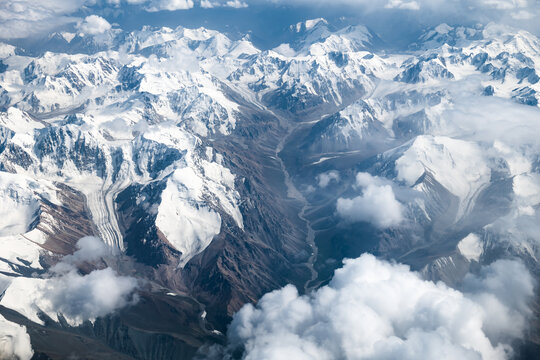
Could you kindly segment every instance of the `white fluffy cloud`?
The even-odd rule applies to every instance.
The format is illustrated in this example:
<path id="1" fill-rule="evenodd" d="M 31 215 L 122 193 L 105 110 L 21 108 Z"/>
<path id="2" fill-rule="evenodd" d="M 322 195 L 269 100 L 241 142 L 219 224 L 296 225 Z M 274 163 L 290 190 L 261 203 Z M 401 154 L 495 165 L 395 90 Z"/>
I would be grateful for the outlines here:
<path id="1" fill-rule="evenodd" d="M 20 277 L 13 280 L 0 301 L 0 304 L 18 312 L 37 323 L 43 323 L 38 315 L 42 311 L 54 320 L 58 320 L 58 314 L 62 315 L 68 323 L 74 326 L 81 324 L 86 320 L 92 320 L 98 317 L 106 315 L 129 304 L 136 299 L 132 294 L 137 287 L 137 280 L 131 277 L 121 276 L 109 268 L 93 271 L 86 275 L 81 275 L 76 267 L 86 262 L 94 262 L 107 255 L 109 250 L 100 239 L 92 237 L 85 237 L 77 243 L 78 250 L 73 254 L 67 256 L 51 269 L 51 277 L 45 279 Z"/>
<path id="2" fill-rule="evenodd" d="M 529 301 L 534 292 L 535 282 L 521 262 L 509 260 L 498 260 L 489 266 L 483 267 L 479 276 L 469 274 L 465 277 L 462 287 L 467 296 L 482 307 L 486 314 L 484 321 L 484 328 L 485 332 L 492 342 L 501 342 L 506 341 L 510 338 L 519 338 L 527 325 L 527 319 L 532 313 L 529 307 Z"/>
<path id="3" fill-rule="evenodd" d="M 529 6 L 529 1 L 527 0 L 483 0 L 479 1 L 479 3 L 484 5 L 498 9 L 505 10 L 510 10 L 518 8 L 525 8 Z"/>
<path id="4" fill-rule="evenodd" d="M 362 188 L 362 194 L 351 199 L 345 198 L 338 198 L 336 208 L 338 214 L 347 221 L 356 222 L 368 222 L 379 228 L 386 228 L 400 224 L 403 220 L 403 213 L 404 209 L 400 202 L 396 199 L 394 192 L 391 186 L 378 177 L 374 177 L 366 173 L 358 173 L 356 181 L 357 185 Z"/>
<path id="5" fill-rule="evenodd" d="M 111 25 L 108 21 L 101 17 L 96 15 L 90 15 L 77 25 L 78 30 L 86 34 L 94 35 L 102 33 L 111 29 Z"/>
<path id="6" fill-rule="evenodd" d="M 513 182 L 513 191 L 516 196 L 516 200 L 522 205 L 529 206 L 535 206 L 540 204 L 540 174 L 534 173 L 523 173 L 514 177 Z"/>
<path id="7" fill-rule="evenodd" d="M 93 262 L 98 260 L 103 257 L 107 256 L 109 253 L 109 249 L 102 241 L 95 237 L 91 236 L 87 236 L 80 239 L 76 244 L 77 250 L 72 254 L 63 257 L 61 262 L 58 263 L 51 268 L 51 272 L 57 274 L 64 274 L 76 269 L 76 266 L 85 262 Z"/>
<path id="8" fill-rule="evenodd" d="M 30 338 L 26 331 L 25 327 L 11 322 L 7 320 L 2 316 L 0 314 L 0 359 L 11 359 L 28 360 L 32 358 L 33 352 L 31 345 Z"/>
<path id="9" fill-rule="evenodd" d="M 468 289 L 462 292 L 449 288 L 444 284 L 424 280 L 407 266 L 378 260 L 373 255 L 365 254 L 358 259 L 345 261 L 344 268 L 337 270 L 331 283 L 308 296 L 300 296 L 292 285 L 265 295 L 256 306 L 246 305 L 235 316 L 229 330 L 231 348 L 244 348 L 244 360 L 265 359 L 308 359 L 312 360 L 351 359 L 507 359 L 511 353 L 510 342 L 523 334 L 526 317 L 531 313 L 525 304 L 533 294 L 533 280 L 522 264 L 512 261 L 499 261 L 484 269 L 478 277 L 470 275 L 466 280 Z"/>
<path id="10" fill-rule="evenodd" d="M 107 0 L 107 3 L 113 5 L 119 5 L 123 2 L 127 3 L 128 4 L 135 5 L 142 4 L 148 1 L 149 0 Z"/>
<path id="11" fill-rule="evenodd" d="M 478 262 L 483 252 L 483 246 L 480 238 L 476 234 L 472 233 L 463 238 L 458 244 L 457 247 L 459 251 L 464 257 L 470 261 L 474 260 Z"/>

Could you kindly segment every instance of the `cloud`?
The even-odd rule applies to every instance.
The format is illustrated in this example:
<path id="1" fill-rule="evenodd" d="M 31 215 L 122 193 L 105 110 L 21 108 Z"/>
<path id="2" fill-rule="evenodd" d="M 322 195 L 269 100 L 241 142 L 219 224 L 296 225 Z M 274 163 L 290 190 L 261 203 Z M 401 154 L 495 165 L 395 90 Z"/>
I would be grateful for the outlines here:
<path id="1" fill-rule="evenodd" d="M 340 178 L 339 172 L 335 170 L 332 170 L 318 175 L 316 178 L 318 182 L 318 186 L 322 188 L 324 188 L 328 186 L 332 181 L 339 182 Z"/>
<path id="2" fill-rule="evenodd" d="M 534 292 L 534 281 L 527 271 L 522 262 L 502 259 L 497 261 L 489 266 L 483 267 L 478 277 L 468 273 L 462 284 L 463 289 L 471 299 L 481 306 L 487 313 L 484 322 L 485 332 L 492 341 L 504 341 L 508 338 L 519 338 L 527 324 L 527 318 L 532 314 L 527 302 Z"/>
<path id="3" fill-rule="evenodd" d="M 64 273 L 74 269 L 85 262 L 92 262 L 97 260 L 110 254 L 109 249 L 100 239 L 92 236 L 88 236 L 80 239 L 76 244 L 77 250 L 72 254 L 63 257 L 61 261 L 51 268 L 52 273 Z"/>
<path id="4" fill-rule="evenodd" d="M 491 7 L 496 9 L 505 10 L 509 10 L 519 8 L 524 8 L 529 6 L 529 1 L 525 0 L 481 0 L 480 3 L 487 7 Z"/>
<path id="5" fill-rule="evenodd" d="M 337 271 L 331 283 L 308 296 L 300 296 L 295 288 L 290 285 L 265 295 L 256 306 L 246 304 L 234 317 L 229 330 L 230 351 L 244 349 L 244 359 L 309 359 L 313 360 L 350 359 L 506 359 L 511 355 L 510 341 L 523 335 L 526 317 L 531 313 L 525 303 L 533 296 L 533 280 L 522 264 L 513 261 L 501 260 L 482 270 L 480 276 L 470 275 L 466 280 L 468 288 L 462 292 L 450 288 L 443 284 L 424 280 L 407 266 L 380 261 L 368 253 L 356 259 L 344 261 L 345 266 Z M 504 286 L 509 286 L 510 291 L 504 293 Z M 519 280 L 513 285 L 511 278 Z"/>
<path id="6" fill-rule="evenodd" d="M 457 247 L 459 251 L 464 257 L 470 261 L 474 260 L 478 262 L 483 252 L 483 246 L 480 238 L 476 234 L 472 233 L 463 238 L 458 244 Z"/>
<path id="7" fill-rule="evenodd" d="M 534 173 L 525 173 L 525 172 L 518 175 L 513 178 L 513 190 L 518 202 L 523 205 L 534 206 L 540 204 L 540 174 Z"/>
<path id="8" fill-rule="evenodd" d="M 371 27 L 391 37 L 393 32 L 397 32 L 397 36 L 402 37 L 413 28 L 417 31 L 422 30 L 429 26 L 435 26 L 442 23 L 458 24 L 472 26 L 478 23 L 486 24 L 490 22 L 503 23 L 538 33 L 540 29 L 536 20 L 540 13 L 540 2 L 533 0 L 379 0 L 375 1 L 371 0 L 253 0 L 249 3 L 266 3 L 290 5 L 306 8 L 309 13 L 318 8 L 320 9 L 317 16 L 323 15 L 328 9 L 342 11 L 344 16 L 350 19 L 357 17 L 363 24 Z M 387 22 L 392 22 L 391 31 L 387 30 Z M 401 21 L 404 28 L 400 27 Z"/>
<path id="9" fill-rule="evenodd" d="M 533 13 L 525 10 L 522 10 L 514 12 L 511 13 L 511 17 L 516 20 L 528 20 L 533 19 L 536 15 Z"/>
<path id="10" fill-rule="evenodd" d="M 94 35 L 102 33 L 111 29 L 111 25 L 108 21 L 101 17 L 96 15 L 91 15 L 87 17 L 82 22 L 77 25 L 78 30 L 86 34 Z"/>
<path id="11" fill-rule="evenodd" d="M 236 8 L 245 8 L 252 4 L 265 6 L 296 5 L 310 9 L 306 13 L 311 14 L 313 9 L 322 7 L 323 11 L 320 15 L 324 16 L 325 8 L 340 11 L 348 17 L 358 17 L 358 21 L 372 27 L 383 22 L 384 18 L 394 23 L 399 22 L 395 15 L 401 13 L 409 28 L 413 18 L 422 27 L 436 25 L 442 22 L 474 24 L 478 22 L 485 23 L 490 21 L 503 22 L 534 31 L 539 30 L 536 20 L 540 11 L 540 2 L 532 0 L 384 0 L 378 1 L 360 0 L 205 0 L 196 1 L 201 8 L 229 7 Z M 12 39 L 29 37 L 46 34 L 58 28 L 81 22 L 78 14 L 82 8 L 84 14 L 91 10 L 99 13 L 109 7 L 119 8 L 124 4 L 135 6 L 150 12 L 186 10 L 195 7 L 195 0 L 68 0 L 46 1 L 18 0 L 3 0 L 0 6 L 0 38 Z M 302 13 L 302 9 L 291 10 L 284 10 Z"/>
<path id="12" fill-rule="evenodd" d="M 0 304 L 17 311 L 31 320 L 38 323 L 42 323 L 38 315 L 42 311 L 54 320 L 58 320 L 58 314 L 62 315 L 70 325 L 76 326 L 81 324 L 85 321 L 109 314 L 137 300 L 133 293 L 138 285 L 136 278 L 118 275 L 114 270 L 107 268 L 93 271 L 88 274 L 80 274 L 77 267 L 87 262 L 95 262 L 109 255 L 109 250 L 102 241 L 94 237 L 84 237 L 77 244 L 78 249 L 74 254 L 66 256 L 50 270 L 49 278 L 42 279 L 21 277 L 13 280 L 1 300 Z"/>
<path id="13" fill-rule="evenodd" d="M 87 275 L 81 275 L 75 271 L 71 271 L 58 277 L 54 277 L 48 280 L 45 285 L 41 290 L 42 294 L 50 303 L 49 311 L 54 311 L 60 313 L 72 324 L 80 324 L 86 320 L 91 320 L 106 315 L 133 302 L 131 296 L 137 285 L 135 278 L 120 276 L 110 268 L 105 269 L 94 271 Z"/>
<path id="14" fill-rule="evenodd" d="M 389 0 L 385 6 L 385 7 L 390 9 L 394 8 L 410 10 L 420 10 L 420 6 L 417 1 L 413 1 L 393 0 Z"/>
<path id="15" fill-rule="evenodd" d="M 70 23 L 76 22 L 77 18 L 67 16 L 78 10 L 85 4 L 86 0 L 68 0 L 46 1 L 20 0 L 3 0 L 0 6 L 0 33 L 2 38 L 23 38 L 39 34 L 45 33 L 57 27 Z"/>
<path id="16" fill-rule="evenodd" d="M 421 10 L 430 9 L 442 11 L 446 11 L 452 7 L 457 10 L 465 8 L 474 9 L 487 9 L 506 10 L 534 8 L 536 5 L 534 0 L 380 0 L 376 1 L 368 0 L 284 0 L 262 0 L 267 2 L 278 3 L 324 5 L 329 5 L 340 6 L 347 5 L 368 8 L 372 10 L 377 9 L 394 9 L 392 8 L 411 10 Z"/>
<path id="17" fill-rule="evenodd" d="M 7 321 L 4 317 L 0 315 L 0 359 L 9 359 L 30 360 L 34 354 L 31 346 L 30 337 L 26 331 L 26 327 Z"/>
<path id="18" fill-rule="evenodd" d="M 224 2 L 215 1 L 207 0 L 201 0 L 200 3 L 200 7 L 205 8 L 229 7 L 238 9 L 241 8 L 246 8 L 249 6 L 246 2 L 238 0 L 231 0 Z"/>
<path id="19" fill-rule="evenodd" d="M 200 5 L 203 8 L 211 8 L 218 7 L 221 5 L 217 2 L 213 2 L 208 0 L 201 0 Z"/>
<path id="20" fill-rule="evenodd" d="M 131 5 L 137 5 L 142 4 L 148 1 L 149 0 L 107 0 L 108 5 L 109 4 L 118 6 L 119 5 L 123 2 L 124 2 Z"/>
<path id="21" fill-rule="evenodd" d="M 248 4 L 242 1 L 238 0 L 230 0 L 225 3 L 225 6 L 235 8 L 247 8 L 248 6 Z"/>
<path id="22" fill-rule="evenodd" d="M 70 323 L 79 324 L 86 320 L 103 316 L 127 305 L 132 301 L 131 295 L 137 286 L 137 281 L 132 277 L 119 276 L 116 272 L 109 268 L 93 271 L 87 275 L 78 274 L 77 266 L 87 262 L 95 262 L 110 254 L 109 249 L 99 238 L 89 236 L 80 239 L 77 243 L 78 250 L 71 255 L 65 256 L 60 263 L 56 264 L 50 271 L 56 275 L 45 282 L 40 291 L 47 300 L 48 312 L 55 311 L 63 314 Z"/>
<path id="23" fill-rule="evenodd" d="M 83 8 L 87 10 L 91 8 L 99 10 L 98 4 L 102 7 L 106 5 L 117 7 L 124 3 L 141 6 L 146 10 L 152 12 L 165 10 L 170 11 L 191 9 L 195 6 L 192 0 L 109 0 L 100 2 L 95 0 L 66 0 L 44 1 L 22 0 L 3 0 L 0 6 L 0 38 L 9 39 L 26 38 L 46 34 L 56 29 L 70 24 L 79 23 L 79 29 L 83 32 L 90 34 L 97 34 L 109 29 L 110 25 L 106 20 L 96 15 L 91 15 L 82 20 L 78 17 L 73 15 Z M 241 3 L 237 0 L 233 3 Z"/>
<path id="24" fill-rule="evenodd" d="M 338 198 L 336 208 L 338 214 L 347 221 L 356 222 L 368 222 L 379 228 L 386 228 L 398 225 L 403 221 L 403 214 L 404 208 L 396 198 L 392 187 L 380 178 L 372 176 L 366 173 L 358 173 L 356 181 L 357 185 L 362 188 L 362 194 L 351 199 L 343 198 Z"/>
<path id="25" fill-rule="evenodd" d="M 191 0 L 152 0 L 146 7 L 145 9 L 150 12 L 154 12 L 166 10 L 167 11 L 185 10 L 190 9 L 194 7 L 194 2 Z"/>

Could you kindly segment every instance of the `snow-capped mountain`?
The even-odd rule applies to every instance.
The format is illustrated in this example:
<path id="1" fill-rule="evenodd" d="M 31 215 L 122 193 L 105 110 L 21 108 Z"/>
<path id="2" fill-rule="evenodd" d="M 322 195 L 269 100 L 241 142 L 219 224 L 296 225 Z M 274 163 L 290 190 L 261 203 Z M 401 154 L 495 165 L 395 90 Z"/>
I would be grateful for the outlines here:
<path id="1" fill-rule="evenodd" d="M 292 41 L 271 49 L 258 49 L 247 36 L 235 39 L 215 30 L 161 27 L 127 32 L 115 28 L 93 36 L 67 33 L 53 34 L 38 52 L 0 43 L 0 204 L 0 322 L 0 336 L 19 337 L 26 345 L 29 334 L 35 354 L 71 355 L 57 343 L 65 335 L 74 350 L 96 346 L 109 356 L 150 359 L 191 358 L 203 343 L 222 343 L 230 317 L 246 303 L 255 302 L 265 293 L 290 282 L 306 292 L 328 282 L 343 259 L 356 257 L 366 250 L 407 263 L 430 279 L 445 281 L 450 287 L 460 283 L 469 271 L 500 258 L 521 257 L 532 274 L 538 274 L 539 238 L 534 230 L 539 219 L 540 196 L 539 100 L 540 40 L 530 33 L 492 24 L 472 28 L 443 25 L 428 29 L 406 52 L 380 52 L 381 40 L 364 25 L 335 28 L 326 19 L 314 19 L 290 26 Z M 64 306 L 55 288 L 74 283 L 98 291 L 100 282 L 118 284 L 113 303 L 96 296 L 94 308 L 79 312 Z M 90 236 L 101 239 L 100 245 L 81 239 Z M 26 347 L 11 352 L 28 358 Z"/>

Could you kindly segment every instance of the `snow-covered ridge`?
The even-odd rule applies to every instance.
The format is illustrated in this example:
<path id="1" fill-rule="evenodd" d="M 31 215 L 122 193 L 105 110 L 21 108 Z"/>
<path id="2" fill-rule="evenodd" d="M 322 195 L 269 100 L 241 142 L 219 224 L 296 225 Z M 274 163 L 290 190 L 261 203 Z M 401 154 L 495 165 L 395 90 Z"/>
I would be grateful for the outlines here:
<path id="1" fill-rule="evenodd" d="M 453 194 L 459 198 L 459 206 L 457 214 L 458 219 L 467 213 L 467 210 L 471 205 L 481 189 L 489 183 L 491 171 L 487 165 L 481 149 L 476 144 L 445 137 L 418 136 L 410 146 L 396 162 L 397 180 L 403 181 L 410 186 L 415 186 L 422 175 L 429 173 L 438 182 Z M 422 183 L 417 188 L 422 191 Z"/>
<path id="2" fill-rule="evenodd" d="M 208 73 L 203 67 L 219 66 L 224 56 L 232 63 L 244 61 L 237 57 L 255 54 L 257 50 L 244 40 L 234 42 L 218 32 L 204 29 L 145 29 L 129 34 L 118 34 L 111 50 L 90 55 L 74 55 L 48 52 L 37 58 L 15 55 L 14 51 L 6 52 L 7 71 L 0 75 L 0 84 L 9 105 L 0 115 L 2 130 L 2 149 L 0 153 L 3 169 L 33 177 L 62 182 L 83 193 L 99 236 L 111 246 L 124 251 L 122 235 L 116 216 L 115 197 L 130 185 L 152 181 L 164 181 L 181 168 L 189 169 L 205 186 L 200 190 L 211 196 L 198 197 L 199 207 L 211 206 L 229 213 L 241 228 L 242 224 L 234 188 L 234 175 L 216 161 L 216 155 L 202 163 L 198 154 L 204 154 L 198 136 L 226 135 L 235 129 L 238 106 L 228 98 L 219 79 Z M 197 245 L 177 246 L 183 254 L 183 262 L 204 249 L 215 233 Z M 183 237 L 183 242 L 199 241 L 197 235 Z M 180 235 L 170 232 L 171 244 Z M 219 233 L 221 223 L 218 216 L 216 228 Z M 188 214 L 175 214 L 180 217 Z"/>

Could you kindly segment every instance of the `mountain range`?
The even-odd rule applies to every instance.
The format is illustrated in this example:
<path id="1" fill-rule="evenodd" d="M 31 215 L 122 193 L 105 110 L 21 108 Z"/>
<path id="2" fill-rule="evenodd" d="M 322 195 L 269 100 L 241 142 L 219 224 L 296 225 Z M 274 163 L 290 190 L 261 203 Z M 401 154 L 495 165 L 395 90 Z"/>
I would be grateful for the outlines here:
<path id="1" fill-rule="evenodd" d="M 534 280 L 539 277 L 540 165 L 540 81 L 540 39 L 528 32 L 493 23 L 472 27 L 441 25 L 429 28 L 406 49 L 388 51 L 382 38 L 363 25 L 339 27 L 322 18 L 291 25 L 287 30 L 291 41 L 270 49 L 259 49 L 247 35 L 235 37 L 205 28 L 144 28 L 129 32 L 113 28 L 98 34 L 55 32 L 33 49 L 0 43 L 0 220 L 0 325 L 12 342 L 0 343 L 0 349 L 22 359 L 62 359 L 74 354 L 87 359 L 190 359 L 201 354 L 201 348 L 230 344 L 230 321 L 245 304 L 258 302 L 264 294 L 292 283 L 302 295 L 335 283 L 344 259 L 358 258 L 366 252 L 407 265 L 425 279 L 459 289 L 470 276 L 501 259 L 518 259 Z M 538 290 L 533 290 L 524 334 L 511 336 L 509 356 L 526 358 L 540 346 Z"/>

